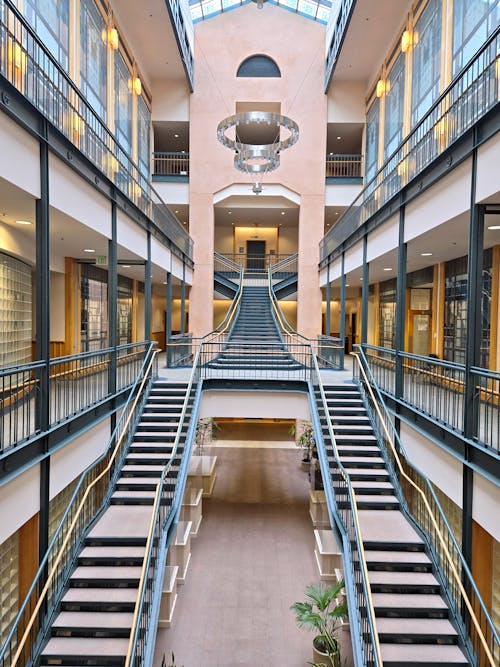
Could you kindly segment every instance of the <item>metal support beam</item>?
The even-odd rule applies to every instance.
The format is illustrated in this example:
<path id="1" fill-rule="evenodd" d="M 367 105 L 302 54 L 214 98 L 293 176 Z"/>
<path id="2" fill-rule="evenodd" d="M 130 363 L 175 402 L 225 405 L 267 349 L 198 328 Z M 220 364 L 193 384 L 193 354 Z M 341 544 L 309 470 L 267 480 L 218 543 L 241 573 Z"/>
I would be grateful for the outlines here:
<path id="1" fill-rule="evenodd" d="M 108 300 L 109 346 L 114 349 L 111 354 L 109 370 L 108 371 L 108 389 L 111 394 L 115 393 L 116 389 L 117 353 L 116 349 L 118 335 L 117 307 L 118 277 L 118 266 L 117 262 L 118 258 L 117 247 L 117 210 L 116 203 L 112 201 L 111 208 L 111 238 L 108 242 Z"/>
<path id="2" fill-rule="evenodd" d="M 36 394 L 36 413 L 37 427 L 41 433 L 47 432 L 50 423 L 50 240 L 49 179 L 49 156 L 48 145 L 46 140 L 48 131 L 47 122 L 42 120 L 40 131 L 41 136 L 40 145 L 40 197 L 36 202 L 36 294 L 35 298 L 36 322 L 36 360 L 45 360 L 45 365 L 40 369 L 39 384 L 39 390 Z M 40 462 L 40 501 L 39 524 L 39 556 L 41 560 L 48 548 L 50 460 L 48 456 Z M 44 451 L 48 452 L 48 444 L 45 438 L 43 447 Z"/>
<path id="3" fill-rule="evenodd" d="M 152 271 L 151 248 L 151 232 L 148 228 L 147 235 L 147 258 L 145 264 L 144 289 L 144 322 L 145 340 L 150 341 L 151 339 L 151 308 L 152 286 Z"/>
<path id="4" fill-rule="evenodd" d="M 368 320 L 368 306 L 369 284 L 369 266 L 367 260 L 367 234 L 363 238 L 363 259 L 362 276 L 363 280 L 362 289 L 362 312 L 361 335 L 361 344 L 366 346 L 367 342 Z"/>
<path id="5" fill-rule="evenodd" d="M 180 331 L 181 335 L 185 334 L 185 311 L 186 291 L 185 274 L 186 270 L 184 257 L 183 260 L 182 278 L 181 285 L 181 292 L 180 315 Z"/>
<path id="6" fill-rule="evenodd" d="M 331 294 L 330 271 L 330 262 L 328 262 L 327 269 L 326 297 L 325 325 L 325 335 L 330 337 L 331 333 Z"/>
<path id="7" fill-rule="evenodd" d="M 171 361 L 171 350 L 170 345 L 172 334 L 172 283 L 173 277 L 171 273 L 167 273 L 166 296 L 166 309 L 165 328 L 167 353 L 166 356 L 166 363 L 167 367 L 170 367 Z"/>
<path id="8" fill-rule="evenodd" d="M 341 291 L 340 295 L 339 332 L 339 336 L 343 346 L 345 346 L 345 325 L 346 303 L 346 287 L 345 264 L 345 253 L 342 253 L 341 260 Z"/>
<path id="9" fill-rule="evenodd" d="M 403 358 L 400 353 L 404 352 L 405 340 L 406 299 L 407 246 L 404 241 L 405 211 L 404 204 L 399 208 L 399 230 L 398 253 L 396 300 L 395 344 L 396 350 L 395 383 L 395 393 L 397 399 L 403 396 L 404 383 L 403 370 Z"/>

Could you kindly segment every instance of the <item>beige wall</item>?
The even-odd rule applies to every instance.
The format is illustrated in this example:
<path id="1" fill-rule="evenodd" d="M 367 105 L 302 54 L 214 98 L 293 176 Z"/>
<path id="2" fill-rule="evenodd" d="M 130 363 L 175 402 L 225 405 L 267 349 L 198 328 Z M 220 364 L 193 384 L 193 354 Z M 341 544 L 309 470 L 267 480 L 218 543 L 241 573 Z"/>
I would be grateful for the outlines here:
<path id="1" fill-rule="evenodd" d="M 246 242 L 253 240 L 266 241 L 265 253 L 269 254 L 272 249 L 276 254 L 278 251 L 278 228 L 264 228 L 242 227 L 234 227 L 234 252 L 239 253 L 239 249 L 242 247 L 244 248 L 243 252 L 246 253 Z"/>
<path id="2" fill-rule="evenodd" d="M 365 123 L 365 96 L 366 92 L 364 82 L 360 81 L 356 81 L 336 80 L 334 84 L 330 86 L 328 97 L 328 123 Z"/>
<path id="3" fill-rule="evenodd" d="M 324 176 L 324 156 L 326 148 L 327 101 L 323 91 L 325 26 L 269 5 L 264 13 L 256 10 L 253 4 L 197 24 L 195 54 L 195 86 L 190 101 L 190 153 L 192 158 L 190 177 L 190 232 L 194 240 L 194 256 L 196 269 L 191 297 L 192 331 L 196 334 L 204 334 L 211 328 L 212 312 L 208 305 L 212 298 L 214 232 L 213 225 L 213 195 L 235 183 L 247 184 L 250 193 L 250 179 L 233 168 L 233 154 L 217 141 L 216 130 L 219 121 L 235 112 L 236 102 L 279 102 L 283 113 L 294 119 L 300 127 L 300 138 L 296 145 L 281 155 L 281 168 L 264 178 L 264 184 L 280 184 L 300 195 L 302 234 L 299 230 L 299 292 L 302 303 L 298 315 L 298 328 L 309 335 L 318 333 L 321 326 L 320 292 L 317 277 L 319 254 L 318 244 L 323 235 L 325 183 Z M 277 62 L 282 74 L 282 78 L 235 78 L 237 68 L 244 59 L 255 53 L 267 54 Z M 300 44 L 300 49 L 289 49 L 291 43 Z"/>
<path id="4" fill-rule="evenodd" d="M 152 86 L 152 97 L 153 101 L 152 112 L 152 121 L 189 121 L 189 101 L 190 95 L 188 86 L 185 80 L 154 80 Z"/>

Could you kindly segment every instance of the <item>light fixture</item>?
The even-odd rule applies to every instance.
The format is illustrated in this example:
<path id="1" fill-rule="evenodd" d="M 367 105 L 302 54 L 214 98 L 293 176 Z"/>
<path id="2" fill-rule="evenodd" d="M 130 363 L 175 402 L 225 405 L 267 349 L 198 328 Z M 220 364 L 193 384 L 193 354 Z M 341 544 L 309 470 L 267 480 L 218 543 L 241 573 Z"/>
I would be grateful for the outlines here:
<path id="1" fill-rule="evenodd" d="M 281 215 L 283 216 L 287 213 L 285 211 L 281 211 Z"/>
<path id="2" fill-rule="evenodd" d="M 228 210 L 227 213 L 228 215 L 232 215 L 232 211 Z"/>
<path id="3" fill-rule="evenodd" d="M 350 284 L 347 284 L 346 282 L 345 287 L 350 287 Z"/>
<path id="4" fill-rule="evenodd" d="M 432 256 L 433 253 L 429 252 L 425 252 L 421 253 L 421 256 L 425 257 L 428 256 Z"/>
<path id="5" fill-rule="evenodd" d="M 123 264 L 122 267 L 123 268 L 130 268 L 130 265 Z"/>
<path id="6" fill-rule="evenodd" d="M 386 90 L 386 83 L 383 79 L 379 79 L 376 86 L 376 96 L 379 98 L 383 96 Z"/>
<path id="7" fill-rule="evenodd" d="M 84 248 L 84 252 L 89 253 L 95 253 L 95 249 L 88 248 Z"/>
<path id="8" fill-rule="evenodd" d="M 178 133 L 174 133 L 173 136 L 173 138 L 178 139 L 180 135 Z"/>
<path id="9" fill-rule="evenodd" d="M 185 221 L 183 221 L 183 225 L 187 225 L 187 222 Z"/>
<path id="10" fill-rule="evenodd" d="M 25 220 L 16 220 L 16 224 L 23 225 L 32 225 L 32 222 Z"/>
<path id="11" fill-rule="evenodd" d="M 267 2 L 267 0 L 252 0 L 252 2 L 256 3 L 258 9 L 262 9 L 265 2 Z"/>
<path id="12" fill-rule="evenodd" d="M 132 88 L 134 93 L 138 96 L 140 96 L 142 92 L 142 85 L 141 81 L 139 77 L 134 77 L 132 81 Z"/>
<path id="13" fill-rule="evenodd" d="M 413 39 L 412 32 L 408 30 L 405 30 L 402 35 L 401 40 L 401 49 L 403 53 L 407 53 L 410 49 L 411 48 Z"/>
<path id="14" fill-rule="evenodd" d="M 394 270 L 390 267 L 386 267 L 382 270 L 387 271 L 391 271 Z"/>
<path id="15" fill-rule="evenodd" d="M 334 212 L 336 213 L 334 214 L 338 216 L 340 214 L 338 212 Z"/>
<path id="16" fill-rule="evenodd" d="M 340 136 L 335 137 L 338 139 L 336 140 L 340 140 L 343 138 Z"/>
<path id="17" fill-rule="evenodd" d="M 492 230 L 500 230 L 500 225 L 492 225 L 487 227 L 489 228 L 487 229 Z"/>
<path id="18" fill-rule="evenodd" d="M 108 28 L 108 43 L 109 45 L 113 50 L 117 50 L 119 46 L 119 39 L 118 32 L 116 28 Z"/>

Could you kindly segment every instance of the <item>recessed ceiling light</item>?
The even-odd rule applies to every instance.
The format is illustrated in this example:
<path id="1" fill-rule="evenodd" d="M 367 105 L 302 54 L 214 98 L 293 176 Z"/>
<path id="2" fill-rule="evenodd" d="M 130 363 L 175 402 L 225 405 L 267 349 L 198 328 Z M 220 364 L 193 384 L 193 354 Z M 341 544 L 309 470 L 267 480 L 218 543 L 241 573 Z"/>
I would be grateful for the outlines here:
<path id="1" fill-rule="evenodd" d="M 391 267 L 387 267 L 382 270 L 386 271 L 392 271 L 393 269 Z"/>
<path id="2" fill-rule="evenodd" d="M 363 281 L 363 277 L 360 277 L 360 281 Z"/>
<path id="3" fill-rule="evenodd" d="M 167 281 L 163 281 L 163 284 L 166 285 L 168 284 Z"/>
<path id="4" fill-rule="evenodd" d="M 183 221 L 183 225 L 187 225 L 187 221 Z"/>
<path id="5" fill-rule="evenodd" d="M 130 265 L 122 265 L 122 268 L 130 268 Z"/>
<path id="6" fill-rule="evenodd" d="M 345 287 L 350 287 L 350 284 L 347 284 L 346 282 Z"/>
<path id="7" fill-rule="evenodd" d="M 89 253 L 94 253 L 95 251 L 95 249 L 86 248 L 85 247 L 84 252 Z"/>
<path id="8" fill-rule="evenodd" d="M 287 213 L 285 211 L 281 211 L 281 215 L 283 216 Z"/>
<path id="9" fill-rule="evenodd" d="M 178 214 L 179 212 L 179 210 L 175 210 L 175 214 Z"/>
<path id="10" fill-rule="evenodd" d="M 178 133 L 174 133 L 173 136 L 175 139 L 179 138 L 179 134 Z"/>
<path id="11" fill-rule="evenodd" d="M 341 140 L 342 137 L 341 136 L 337 136 L 337 140 Z"/>
<path id="12" fill-rule="evenodd" d="M 422 254 L 420 255 L 424 257 L 428 256 L 432 256 L 433 253 L 429 252 L 420 253 Z"/>
<path id="13" fill-rule="evenodd" d="M 227 211 L 228 215 L 232 215 L 232 211 L 228 211 L 228 213 Z"/>
<path id="14" fill-rule="evenodd" d="M 335 215 L 339 215 L 339 213 L 337 212 L 335 212 Z"/>
<path id="15" fill-rule="evenodd" d="M 330 223 L 327 223 L 327 226 L 330 226 Z"/>
<path id="16" fill-rule="evenodd" d="M 492 225 L 487 227 L 489 228 L 487 229 L 492 230 L 500 230 L 500 225 Z"/>
<path id="17" fill-rule="evenodd" d="M 16 224 L 23 225 L 32 225 L 32 222 L 24 220 L 16 220 Z"/>

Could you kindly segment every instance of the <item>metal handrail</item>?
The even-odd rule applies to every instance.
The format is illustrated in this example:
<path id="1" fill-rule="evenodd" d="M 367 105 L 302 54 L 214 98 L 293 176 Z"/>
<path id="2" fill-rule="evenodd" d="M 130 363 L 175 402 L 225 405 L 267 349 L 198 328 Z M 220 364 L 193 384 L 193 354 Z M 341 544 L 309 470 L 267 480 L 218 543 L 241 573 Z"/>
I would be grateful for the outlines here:
<path id="1" fill-rule="evenodd" d="M 388 201 L 399 192 L 402 187 L 415 178 L 435 159 L 441 154 L 445 144 L 428 160 L 419 165 L 415 164 L 410 165 L 409 160 L 414 152 L 423 142 L 424 138 L 437 132 L 447 140 L 446 146 L 460 137 L 470 126 L 472 121 L 476 122 L 488 112 L 498 101 L 498 93 L 492 94 L 492 104 L 487 104 L 479 110 L 477 104 L 471 105 L 475 115 L 472 120 L 465 124 L 461 131 L 451 134 L 447 126 L 448 116 L 460 101 L 466 98 L 473 87 L 490 70 L 497 58 L 497 53 L 492 49 L 492 60 L 481 65 L 480 59 L 500 36 L 500 26 L 489 37 L 477 52 L 455 77 L 423 117 L 404 138 L 356 198 L 325 235 L 320 243 L 320 265 L 323 265 L 330 255 L 342 244 L 346 242 L 356 229 Z M 401 185 L 392 190 L 377 201 L 380 190 L 395 175 L 401 178 Z M 373 207 L 363 217 L 361 213 L 363 205 L 373 203 Z M 454 90 L 463 81 L 464 90 Z M 468 74 L 472 80 L 468 84 Z M 458 129 L 454 125 L 452 130 Z"/>
<path id="2" fill-rule="evenodd" d="M 154 537 L 156 529 L 158 531 L 157 538 L 163 537 L 168 517 L 175 517 L 178 507 L 172 502 L 168 515 L 165 519 L 165 524 L 161 525 L 163 519 L 160 515 L 161 502 L 165 481 L 177 453 L 186 417 L 187 410 L 191 396 L 196 375 L 199 374 L 199 362 L 202 345 L 200 343 L 193 365 L 178 425 L 171 455 L 164 467 L 159 482 L 157 483 L 151 518 L 138 588 L 138 593 L 135 606 L 126 658 L 124 667 L 130 667 L 131 664 L 135 664 L 135 657 L 139 636 L 141 631 L 140 618 L 151 613 L 151 609 L 144 609 L 147 580 L 148 575 L 152 566 Z M 157 558 L 153 566 L 155 571 L 164 566 Z M 194 426 L 191 430 L 191 442 L 194 436 Z M 190 418 L 194 425 L 195 420 L 193 413 Z M 186 443 L 189 439 L 189 432 L 186 436 Z M 177 484 L 175 493 L 179 496 Z"/>
<path id="3" fill-rule="evenodd" d="M 401 462 L 398 450 L 394 444 L 394 440 L 397 441 L 399 450 L 403 453 L 407 463 L 418 475 L 424 479 L 427 487 L 439 511 L 440 519 L 446 526 L 462 566 L 463 572 L 467 578 L 467 583 L 474 592 L 482 610 L 485 619 L 497 647 L 498 657 L 500 656 L 500 638 L 478 590 L 468 566 L 458 545 L 433 489 L 426 475 L 411 462 L 400 439 L 372 373 L 361 346 L 356 346 L 358 352 L 353 354 L 364 378 L 364 382 L 379 418 L 392 454 L 400 475 L 418 493 L 421 498 L 437 537 L 440 545 L 469 614 L 484 651 L 484 656 L 492 667 L 498 664 L 491 652 L 462 581 L 449 552 L 446 542 L 440 530 L 431 507 L 423 490 L 407 475 Z M 391 423 L 392 437 L 386 424 Z M 385 419 L 379 406 L 382 406 L 385 413 Z M 377 399 L 373 391 L 374 387 L 377 394 Z"/>
<path id="4" fill-rule="evenodd" d="M 331 153 L 326 155 L 326 178 L 338 178 L 340 179 L 353 178 L 362 179 L 362 166 L 363 156 L 360 154 L 337 154 Z"/>
<path id="5" fill-rule="evenodd" d="M 316 356 L 311 345 L 311 353 L 313 361 L 312 371 L 316 376 L 317 383 L 320 393 L 324 416 L 326 420 L 330 440 L 338 469 L 344 481 L 350 500 L 350 507 L 359 559 L 360 568 L 362 579 L 363 591 L 366 603 L 366 611 L 374 655 L 373 667 L 383 667 L 383 663 L 370 584 L 359 520 L 356 494 L 341 460 L 339 454 L 324 390 Z M 364 632 L 360 620 L 362 612 L 358 604 L 358 624 L 360 628 L 360 636 L 363 641 Z M 318 425 L 317 441 L 321 442 L 322 438 L 321 430 Z M 328 468 L 327 461 L 323 461 L 326 473 Z M 352 556 L 349 561 L 353 568 Z M 351 550 L 353 545 L 349 545 Z"/>
<path id="6" fill-rule="evenodd" d="M 124 437 L 138 403 L 143 397 L 143 390 L 146 383 L 150 378 L 150 373 L 158 353 L 154 348 L 156 344 L 151 342 L 143 366 L 143 371 L 139 389 L 137 390 L 141 373 L 137 377 L 136 381 L 131 389 L 127 402 L 121 411 L 121 415 L 114 429 L 105 452 L 90 466 L 83 473 L 57 529 L 53 537 L 5 642 L 3 647 L 0 651 L 0 664 L 2 664 L 11 642 L 39 582 L 43 581 L 48 565 L 51 551 L 57 541 L 61 539 L 62 528 L 66 519 L 71 513 L 73 518 L 52 563 L 47 577 L 34 609 L 24 628 L 24 632 L 16 647 L 16 651 L 9 667 L 16 667 L 21 656 L 40 609 L 44 603 L 51 584 L 56 575 L 56 571 L 74 531 L 78 519 L 84 508 L 85 503 L 91 491 L 96 485 L 112 468 L 119 452 Z M 108 456 L 111 446 L 113 451 L 106 466 L 87 487 L 75 512 L 73 506 L 88 474 Z M 120 430 L 122 430 L 116 442 L 114 442 Z M 146 360 L 150 354 L 150 358 L 146 365 Z M 126 409 L 130 403 L 130 409 Z"/>
<path id="7" fill-rule="evenodd" d="M 149 183 L 149 174 L 143 174 L 140 169 L 114 135 L 66 72 L 39 38 L 37 34 L 11 0 L 0 0 L 0 5 L 4 5 L 9 14 L 0 27 L 4 34 L 5 53 L 0 61 L 0 73 L 79 150 L 103 173 L 113 182 L 128 199 L 152 221 L 154 226 L 176 246 L 181 253 L 192 256 L 192 241 L 184 228 Z M 43 107 L 51 85 L 53 95 L 60 98 L 61 117 L 56 118 Z M 28 85 L 28 77 L 30 75 L 41 78 L 46 95 L 38 95 L 38 89 Z M 19 49 L 20 68 L 9 65 L 7 42 L 14 52 Z M 9 17 L 17 23 L 18 33 L 22 35 L 22 40 L 9 28 Z M 93 145 L 85 150 L 85 129 Z M 26 65 L 28 61 L 34 64 L 32 73 Z M 19 79 L 16 73 L 18 69 L 22 72 Z"/>

